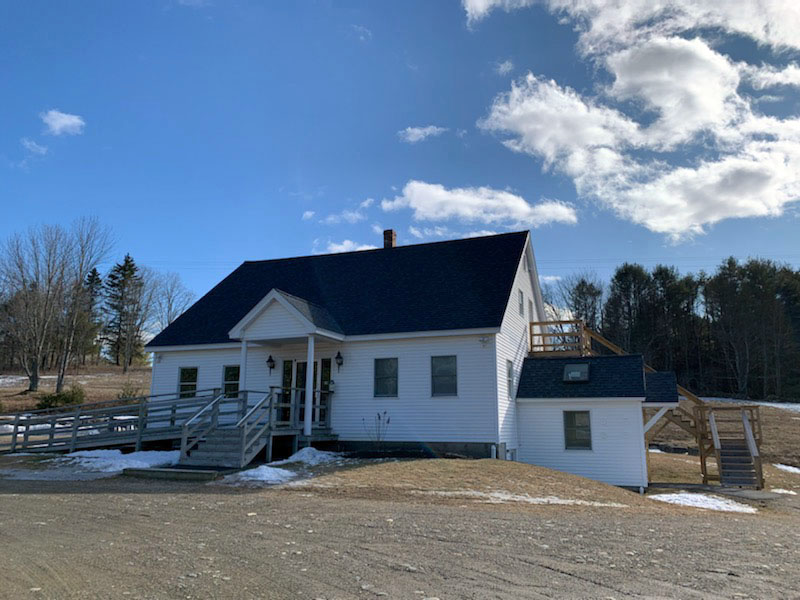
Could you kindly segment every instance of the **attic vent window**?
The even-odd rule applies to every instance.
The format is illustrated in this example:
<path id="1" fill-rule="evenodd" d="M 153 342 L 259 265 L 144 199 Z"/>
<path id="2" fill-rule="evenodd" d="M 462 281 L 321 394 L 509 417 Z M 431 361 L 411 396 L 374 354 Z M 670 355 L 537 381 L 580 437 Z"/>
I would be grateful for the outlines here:
<path id="1" fill-rule="evenodd" d="M 571 364 L 565 365 L 563 375 L 563 382 L 589 382 L 589 363 L 578 363 L 576 364 Z"/>

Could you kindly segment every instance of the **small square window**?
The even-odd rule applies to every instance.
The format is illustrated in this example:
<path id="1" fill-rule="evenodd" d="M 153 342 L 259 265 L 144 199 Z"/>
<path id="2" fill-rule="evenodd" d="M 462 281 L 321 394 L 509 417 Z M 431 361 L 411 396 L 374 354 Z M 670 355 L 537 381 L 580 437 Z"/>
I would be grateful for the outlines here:
<path id="1" fill-rule="evenodd" d="M 564 411 L 564 425 L 565 449 L 576 449 L 591 450 L 592 446 L 591 441 L 591 434 L 590 411 Z"/>
<path id="2" fill-rule="evenodd" d="M 577 363 L 575 364 L 569 364 L 564 367 L 563 376 L 563 382 L 589 382 L 589 363 Z"/>

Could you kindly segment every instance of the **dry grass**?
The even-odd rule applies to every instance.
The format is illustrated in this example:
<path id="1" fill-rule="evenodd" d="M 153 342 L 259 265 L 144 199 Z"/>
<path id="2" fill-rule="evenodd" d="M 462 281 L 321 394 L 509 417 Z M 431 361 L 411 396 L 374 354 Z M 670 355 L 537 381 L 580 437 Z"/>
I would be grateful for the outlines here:
<path id="1" fill-rule="evenodd" d="M 83 388 L 88 402 L 92 402 L 115 399 L 126 385 L 134 387 L 143 395 L 149 394 L 152 369 L 139 367 L 130 369 L 127 374 L 123 374 L 121 368 L 110 365 L 99 365 L 79 368 L 68 372 L 65 382 L 67 388 L 76 384 Z M 33 393 L 27 393 L 27 379 L 13 386 L 0 386 L 0 405 L 2 412 L 13 412 L 33 409 L 41 396 L 52 393 L 55 386 L 55 373 L 44 373 L 45 377 L 40 382 L 40 391 Z M 12 375 L 12 373 L 3 373 L 2 375 Z"/>
<path id="2" fill-rule="evenodd" d="M 652 484 L 663 483 L 702 484 L 699 457 L 681 454 L 654 453 L 650 452 L 650 479 Z M 765 480 L 765 489 L 778 488 L 795 491 L 800 495 L 800 476 L 783 471 L 774 467 L 771 462 L 764 461 L 763 467 Z"/>
<path id="3" fill-rule="evenodd" d="M 594 503 L 622 505 L 626 508 L 653 509 L 653 503 L 633 492 L 574 475 L 526 464 L 488 459 L 476 460 L 452 459 L 427 459 L 394 461 L 368 464 L 348 469 L 340 469 L 299 484 L 289 484 L 285 489 L 307 490 L 311 488 L 337 496 L 375 500 L 399 500 L 429 504 L 484 504 L 493 500 L 485 495 L 498 492 L 519 497 L 503 503 L 503 506 L 530 507 L 533 499 L 553 497 L 563 500 L 580 501 L 577 506 L 559 507 L 580 510 L 588 508 Z M 656 506 L 656 510 L 663 510 L 663 506 Z"/>

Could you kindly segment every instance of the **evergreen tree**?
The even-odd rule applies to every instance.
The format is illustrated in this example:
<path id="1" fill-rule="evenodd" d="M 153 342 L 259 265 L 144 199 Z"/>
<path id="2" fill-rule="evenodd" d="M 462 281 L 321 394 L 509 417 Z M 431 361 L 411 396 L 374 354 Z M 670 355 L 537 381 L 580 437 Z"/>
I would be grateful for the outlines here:
<path id="1" fill-rule="evenodd" d="M 139 318 L 139 301 L 142 291 L 143 281 L 138 268 L 130 254 L 126 254 L 122 262 L 115 264 L 107 276 L 103 287 L 107 322 L 105 335 L 108 352 L 114 363 L 127 369 L 137 351 L 141 351 L 141 341 L 137 325 Z"/>

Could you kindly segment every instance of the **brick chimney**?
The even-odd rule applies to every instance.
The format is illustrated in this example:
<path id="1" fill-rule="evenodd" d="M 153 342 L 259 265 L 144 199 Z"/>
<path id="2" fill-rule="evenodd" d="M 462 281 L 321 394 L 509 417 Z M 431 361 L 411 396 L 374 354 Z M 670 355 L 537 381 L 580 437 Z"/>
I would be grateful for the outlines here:
<path id="1" fill-rule="evenodd" d="M 384 248 L 392 248 L 396 247 L 396 232 L 392 229 L 387 229 L 389 230 L 384 230 L 383 234 L 384 242 Z"/>

